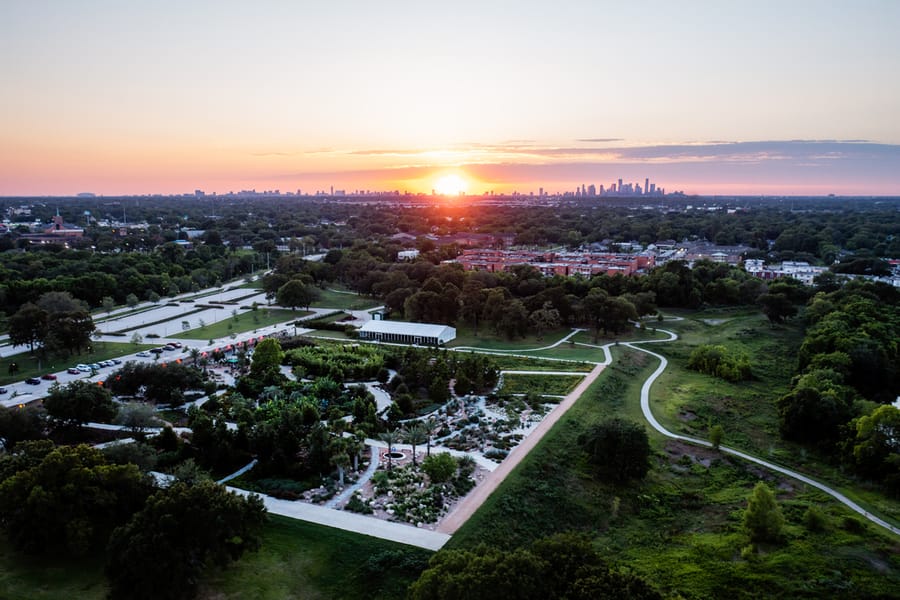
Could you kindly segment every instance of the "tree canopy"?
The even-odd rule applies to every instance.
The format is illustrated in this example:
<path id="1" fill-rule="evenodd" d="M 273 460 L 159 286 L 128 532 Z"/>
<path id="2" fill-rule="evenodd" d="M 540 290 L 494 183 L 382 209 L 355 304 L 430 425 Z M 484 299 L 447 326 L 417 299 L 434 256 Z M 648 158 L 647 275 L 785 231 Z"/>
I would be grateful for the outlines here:
<path id="1" fill-rule="evenodd" d="M 157 492 L 147 500 L 146 505 L 125 524 L 114 531 L 109 542 L 109 561 L 106 568 L 111 598 L 180 600 L 194 597 L 199 578 L 207 567 L 222 566 L 259 547 L 261 529 L 267 514 L 259 496 L 242 497 L 213 482 L 202 481 L 192 485 L 180 482 Z"/>
<path id="2" fill-rule="evenodd" d="M 646 431 L 642 425 L 621 419 L 616 418 L 603 421 L 594 425 L 579 437 L 579 442 L 585 450 L 589 460 L 598 475 L 602 478 L 617 482 L 643 478 L 649 470 L 650 444 Z"/>

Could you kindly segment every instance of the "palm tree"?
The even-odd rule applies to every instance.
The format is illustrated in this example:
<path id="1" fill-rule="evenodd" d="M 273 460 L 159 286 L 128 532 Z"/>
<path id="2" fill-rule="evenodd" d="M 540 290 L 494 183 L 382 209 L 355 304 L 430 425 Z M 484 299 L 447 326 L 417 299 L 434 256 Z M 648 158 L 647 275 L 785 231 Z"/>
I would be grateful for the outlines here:
<path id="1" fill-rule="evenodd" d="M 404 429 L 403 436 L 406 442 L 411 444 L 412 448 L 413 467 L 417 467 L 416 450 L 416 445 L 425 442 L 429 437 L 429 433 L 423 424 L 417 422 Z"/>
<path id="2" fill-rule="evenodd" d="M 379 435 L 379 439 L 387 444 L 388 448 L 387 456 L 388 460 L 388 471 L 392 470 L 392 446 L 399 441 L 400 437 L 398 430 L 389 430 Z"/>
<path id="3" fill-rule="evenodd" d="M 437 428 L 438 424 L 437 419 L 433 416 L 428 416 L 423 422 L 426 431 L 427 439 L 427 449 L 426 456 L 430 457 L 431 444 L 433 432 Z"/>

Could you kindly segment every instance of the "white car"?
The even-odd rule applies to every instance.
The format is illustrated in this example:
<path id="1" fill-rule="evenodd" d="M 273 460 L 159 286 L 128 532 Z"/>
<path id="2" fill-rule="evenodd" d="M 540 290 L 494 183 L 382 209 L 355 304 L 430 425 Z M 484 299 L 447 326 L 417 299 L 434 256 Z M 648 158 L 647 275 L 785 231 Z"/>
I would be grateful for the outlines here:
<path id="1" fill-rule="evenodd" d="M 145 351 L 141 351 L 136 354 L 137 357 L 141 357 L 144 358 L 149 357 L 151 356 L 149 352 Z"/>
<path id="2" fill-rule="evenodd" d="M 85 364 L 77 364 L 75 368 L 81 372 L 89 372 L 91 371 L 91 367 Z"/>

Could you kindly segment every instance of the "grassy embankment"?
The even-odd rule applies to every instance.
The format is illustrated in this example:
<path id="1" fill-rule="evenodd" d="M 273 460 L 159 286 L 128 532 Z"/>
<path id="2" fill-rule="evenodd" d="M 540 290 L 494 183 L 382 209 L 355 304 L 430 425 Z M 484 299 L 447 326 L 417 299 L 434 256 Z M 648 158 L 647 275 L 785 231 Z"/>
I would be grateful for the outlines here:
<path id="1" fill-rule="evenodd" d="M 448 547 L 471 548 L 482 542 L 512 548 L 558 531 L 575 530 L 587 532 L 611 562 L 625 565 L 646 577 L 667 594 L 681 594 L 684 598 L 817 597 L 855 597 L 880 593 L 891 595 L 900 587 L 900 546 L 896 538 L 866 523 L 826 495 L 717 452 L 671 441 L 649 431 L 654 452 L 651 471 L 645 481 L 618 486 L 597 481 L 582 457 L 577 438 L 592 423 L 614 415 L 644 424 L 638 401 L 641 384 L 659 362 L 648 355 L 624 348 L 614 349 L 616 360 L 450 542 Z M 779 544 L 765 545 L 741 553 L 750 544 L 739 521 L 753 486 L 761 478 L 775 488 L 787 522 L 785 541 Z M 820 507 L 825 516 L 824 531 L 810 532 L 803 524 L 803 515 L 810 506 Z"/>

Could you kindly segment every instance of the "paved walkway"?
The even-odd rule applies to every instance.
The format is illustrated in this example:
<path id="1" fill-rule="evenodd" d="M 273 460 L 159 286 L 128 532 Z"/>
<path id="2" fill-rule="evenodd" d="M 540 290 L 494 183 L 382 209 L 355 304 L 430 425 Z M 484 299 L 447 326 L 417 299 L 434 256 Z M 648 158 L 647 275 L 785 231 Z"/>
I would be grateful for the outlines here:
<path id="1" fill-rule="evenodd" d="M 434 551 L 439 550 L 450 538 L 449 534 L 414 527 L 409 525 L 386 521 L 346 511 L 339 511 L 323 506 L 300 502 L 281 500 L 267 496 L 261 496 L 267 510 L 271 513 L 315 523 L 348 531 L 410 545 Z M 241 495 L 248 496 L 254 493 L 236 488 L 228 487 L 227 489 Z"/>
<path id="2" fill-rule="evenodd" d="M 900 529 L 880 518 L 870 513 L 838 491 L 805 475 L 759 458 L 736 449 L 724 446 L 720 446 L 719 450 L 724 453 L 739 457 L 802 482 L 824 492 L 873 523 L 880 526 L 896 535 L 900 535 Z M 644 383 L 641 389 L 640 403 L 643 416 L 653 428 L 661 434 L 669 438 L 707 447 L 713 446 L 709 441 L 673 433 L 669 431 L 658 422 L 650 409 L 649 396 L 651 387 L 657 378 L 663 373 L 667 366 L 667 359 L 663 356 L 638 346 L 640 344 L 668 342 L 676 340 L 677 336 L 674 332 L 656 329 L 671 336 L 667 339 L 623 343 L 623 345 L 650 355 L 658 359 L 660 363 L 657 368 Z"/>
<path id="3" fill-rule="evenodd" d="M 370 461 L 366 470 L 355 483 L 348 487 L 324 504 L 325 507 L 333 509 L 339 504 L 349 499 L 352 494 L 363 487 L 372 477 L 376 471 L 379 463 L 379 449 L 375 446 L 370 446 Z"/>
<path id="4" fill-rule="evenodd" d="M 603 371 L 606 365 L 598 364 L 566 398 L 550 412 L 532 432 L 515 447 L 505 459 L 440 522 L 437 531 L 451 535 L 474 514 L 512 470 L 522 461 L 543 437 L 581 396 Z"/>

